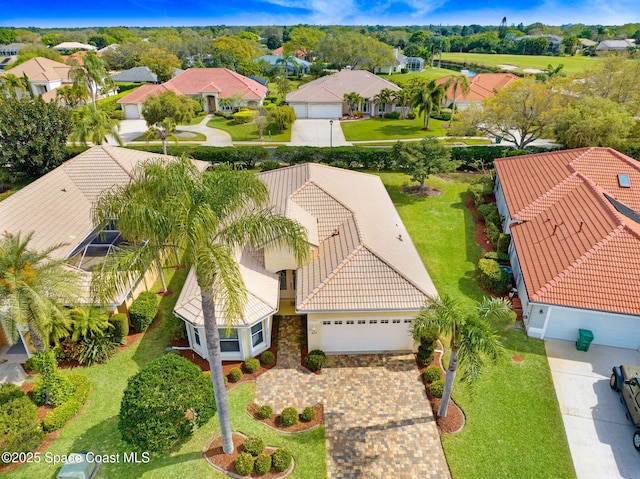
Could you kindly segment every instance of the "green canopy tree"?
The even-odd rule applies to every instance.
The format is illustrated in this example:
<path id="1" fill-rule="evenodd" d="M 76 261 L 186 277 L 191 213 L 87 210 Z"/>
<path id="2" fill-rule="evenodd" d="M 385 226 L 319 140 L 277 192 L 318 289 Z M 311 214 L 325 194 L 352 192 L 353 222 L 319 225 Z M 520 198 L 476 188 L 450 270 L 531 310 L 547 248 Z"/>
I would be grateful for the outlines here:
<path id="1" fill-rule="evenodd" d="M 400 146 L 401 150 L 401 155 L 407 168 L 407 172 L 410 174 L 413 181 L 419 181 L 419 190 L 425 190 L 425 181 L 430 175 L 455 171 L 461 163 L 451 159 L 451 150 L 445 147 L 441 142 L 434 138 L 426 138 L 417 144 L 408 144 Z"/>
<path id="2" fill-rule="evenodd" d="M 184 262 L 192 265 L 200 290 L 211 376 L 221 427 L 224 453 L 233 452 L 230 417 L 223 377 L 218 327 L 222 325 L 230 326 L 233 321 L 243 316 L 246 297 L 243 280 L 236 260 L 235 251 L 249 246 L 256 247 L 274 243 L 290 249 L 301 263 L 308 253 L 306 233 L 301 225 L 276 213 L 269 205 L 269 194 L 265 184 L 249 172 L 216 170 L 204 173 L 199 172 L 191 161 L 184 157 L 174 161 L 159 159 L 146 163 L 134 176 L 134 181 L 127 185 L 116 187 L 102 195 L 96 204 L 94 220 L 99 223 L 110 218 L 118 218 L 118 226 L 124 237 L 133 238 L 143 235 L 150 240 L 145 247 L 125 247 L 105 259 L 104 268 L 95 268 L 93 288 L 97 295 L 105 301 L 117 291 L 122 289 L 140 275 L 140 268 L 149 258 L 148 249 L 163 251 L 170 245 L 176 248 Z"/>
<path id="3" fill-rule="evenodd" d="M 446 417 L 449 403 L 459 362 L 463 369 L 462 380 L 473 381 L 481 374 L 484 356 L 496 361 L 504 351 L 498 335 L 491 325 L 489 321 L 494 320 L 507 320 L 513 317 L 508 301 L 501 298 L 486 298 L 478 304 L 475 311 L 463 311 L 460 307 L 458 301 L 444 294 L 441 298 L 433 296 L 428 298 L 424 309 L 415 319 L 412 331 L 413 338 L 418 341 L 428 332 L 434 330 L 439 334 L 450 337 L 450 358 L 446 376 L 445 387 L 439 409 L 437 413 L 439 417 Z"/>
<path id="4" fill-rule="evenodd" d="M 63 245 L 56 245 L 40 252 L 28 248 L 34 233 L 29 233 L 23 239 L 19 233 L 0 236 L 0 304 L 3 310 L 2 321 L 10 344 L 17 342 L 19 326 L 24 326 L 28 328 L 33 346 L 39 351 L 45 350 L 48 345 L 53 325 L 68 323 L 64 304 L 74 304 L 80 295 L 78 276 L 60 260 L 53 259 L 51 254 Z"/>
<path id="5" fill-rule="evenodd" d="M 181 60 L 175 55 L 159 48 L 149 48 L 140 55 L 139 65 L 149 67 L 150 70 L 157 75 L 158 81 L 165 82 L 172 78 L 175 70 L 181 66 Z"/>
<path id="6" fill-rule="evenodd" d="M 166 156 L 166 142 L 170 135 L 174 132 L 177 124 L 184 123 L 188 123 L 193 117 L 193 103 L 188 96 L 178 96 L 172 91 L 167 91 L 156 95 L 149 96 L 143 105 L 142 114 L 149 128 L 148 134 L 157 136 L 162 141 L 163 151 Z"/>

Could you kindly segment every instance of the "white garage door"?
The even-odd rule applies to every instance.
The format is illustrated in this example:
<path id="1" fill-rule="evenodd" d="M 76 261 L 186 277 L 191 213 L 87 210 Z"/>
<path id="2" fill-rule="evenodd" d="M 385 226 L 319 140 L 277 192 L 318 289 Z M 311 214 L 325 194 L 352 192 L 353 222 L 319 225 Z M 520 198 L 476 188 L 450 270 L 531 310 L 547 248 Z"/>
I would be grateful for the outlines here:
<path id="1" fill-rule="evenodd" d="M 318 105 L 310 104 L 309 107 L 309 118 L 321 119 L 326 118 L 340 118 L 342 115 L 342 104 L 332 104 Z"/>
<path id="2" fill-rule="evenodd" d="M 124 105 L 124 115 L 125 119 L 138 119 L 140 118 L 140 114 L 139 109 L 137 105 Z"/>
<path id="3" fill-rule="evenodd" d="M 290 105 L 292 106 L 296 115 L 296 117 L 301 119 L 308 118 L 307 105 L 308 104 L 294 104 Z"/>
<path id="4" fill-rule="evenodd" d="M 409 351 L 413 343 L 410 334 L 411 319 L 343 319 L 341 320 L 322 321 L 321 349 L 328 353 L 383 352 Z"/>

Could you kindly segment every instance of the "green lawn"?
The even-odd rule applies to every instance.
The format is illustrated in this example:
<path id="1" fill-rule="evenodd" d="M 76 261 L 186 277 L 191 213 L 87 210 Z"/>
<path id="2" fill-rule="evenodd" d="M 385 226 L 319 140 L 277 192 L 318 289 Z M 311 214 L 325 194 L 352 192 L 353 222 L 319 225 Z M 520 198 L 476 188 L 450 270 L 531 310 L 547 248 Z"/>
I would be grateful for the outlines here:
<path id="1" fill-rule="evenodd" d="M 490 140 L 462 138 L 448 138 L 440 141 L 446 146 L 451 146 L 457 143 L 463 143 L 467 145 L 489 145 L 493 142 Z M 364 143 L 357 142 L 354 146 L 364 147 L 383 146 L 392 147 L 395 142 L 383 141 L 375 141 L 371 142 L 362 142 Z M 408 141 L 402 143 L 406 144 L 412 144 L 419 143 L 419 141 Z"/>
<path id="2" fill-rule="evenodd" d="M 453 397 L 465 412 L 467 422 L 461 433 L 441 437 L 453 479 L 520 478 L 574 479 L 575 474 L 542 340 L 528 338 L 523 331 L 515 331 L 512 324 L 495 324 L 503 339 L 506 350 L 498 365 L 489 364 L 473 390 L 457 381 Z M 441 178 L 431 178 L 426 183 L 444 192 L 440 197 L 420 198 L 404 194 L 400 187 L 410 181 L 408 176 L 398 173 L 379 173 L 423 260 L 439 292 L 457 297 L 464 306 L 471 308 L 484 294 L 477 284 L 476 263 L 482 253 L 473 236 L 474 225 L 471 213 L 464 207 L 463 200 L 471 175 L 457 174 Z M 517 353 L 525 357 L 522 365 L 511 362 L 511 356 Z"/>
<path id="3" fill-rule="evenodd" d="M 550 64 L 555 67 L 562 63 L 564 66 L 563 72 L 567 73 L 578 73 L 596 67 L 602 59 L 598 57 L 570 56 L 563 57 L 518 55 L 496 54 L 460 53 L 442 53 L 442 59 L 459 62 L 465 62 L 469 65 L 474 64 L 489 66 L 506 65 L 511 65 L 519 67 L 517 71 L 521 71 L 524 69 L 535 69 L 544 70 Z"/>
<path id="4" fill-rule="evenodd" d="M 189 126 L 196 125 L 203 121 L 203 120 L 208 113 L 203 111 L 197 115 L 192 118 L 190 122 L 184 123 L 180 123 L 179 125 L 185 126 Z"/>
<path id="5" fill-rule="evenodd" d="M 185 142 L 202 142 L 207 140 L 206 135 L 198 132 L 186 131 L 184 133 L 190 133 L 196 136 L 186 138 L 177 136 L 178 144 Z M 137 142 L 156 141 L 160 141 L 158 137 L 154 138 L 153 137 L 148 140 L 146 136 L 143 134 L 131 141 Z M 168 143 L 175 144 L 176 139 L 176 135 L 172 134 L 167 140 Z M 177 131 L 180 132 L 180 130 Z"/>
<path id="6" fill-rule="evenodd" d="M 340 122 L 346 141 L 369 141 L 382 140 L 423 138 L 426 136 L 446 136 L 447 130 L 441 126 L 448 123 L 444 121 L 432 119 L 430 121 L 430 131 L 425 131 L 421 130 L 423 123 L 423 117 L 417 117 L 413 120 L 404 120 L 400 119 L 396 120 L 384 118 L 373 118 L 355 121 L 346 121 Z"/>
<path id="7" fill-rule="evenodd" d="M 223 130 L 229 133 L 234 141 L 278 142 L 282 143 L 291 141 L 291 127 L 287 128 L 283 133 L 279 133 L 276 124 L 270 124 L 264 131 L 262 140 L 259 139 L 258 132 L 256 125 L 252 123 L 241 124 L 237 124 L 233 121 L 218 117 L 213 117 L 207 124 L 208 127 Z"/>
<path id="8" fill-rule="evenodd" d="M 168 267 L 165 271 L 169 287 L 176 293 L 162 299 L 159 323 L 135 344 L 112 358 L 108 363 L 74 370 L 87 376 L 92 383 L 92 393 L 86 407 L 77 419 L 63 428 L 59 436 L 46 451 L 51 454 L 64 455 L 85 450 L 100 454 L 120 454 L 121 463 L 102 464 L 97 477 L 106 479 L 149 478 L 224 478 L 228 476 L 214 471 L 203 458 L 202 454 L 212 438 L 219 430 L 217 416 L 196 432 L 192 438 L 177 450 L 167 454 L 153 455 L 149 464 L 125 464 L 122 460 L 123 453 L 133 450 L 120 437 L 117 428 L 117 417 L 123 392 L 127 384 L 127 379 L 147 363 L 163 354 L 167 343 L 169 323 L 166 319 L 172 310 L 187 273 L 187 269 L 175 270 Z M 259 434 L 267 445 L 284 446 L 291 450 L 298 464 L 294 473 L 288 477 L 302 479 L 326 478 L 324 427 L 296 435 L 287 435 L 276 432 L 249 417 L 245 411 L 247 403 L 253 400 L 255 384 L 242 384 L 228 394 L 233 428 L 242 432 Z M 54 466 L 43 459 L 40 464 L 30 464 L 2 474 L 3 479 L 26 479 L 54 477 L 61 465 Z M 157 291 L 161 288 L 157 282 L 152 291 Z"/>
<path id="9" fill-rule="evenodd" d="M 427 67 L 424 71 L 404 74 L 384 75 L 377 75 L 382 78 L 386 79 L 400 86 L 403 86 L 415 79 L 424 79 L 429 80 L 436 79 L 456 73 L 454 71 L 441 68 L 431 68 Z"/>

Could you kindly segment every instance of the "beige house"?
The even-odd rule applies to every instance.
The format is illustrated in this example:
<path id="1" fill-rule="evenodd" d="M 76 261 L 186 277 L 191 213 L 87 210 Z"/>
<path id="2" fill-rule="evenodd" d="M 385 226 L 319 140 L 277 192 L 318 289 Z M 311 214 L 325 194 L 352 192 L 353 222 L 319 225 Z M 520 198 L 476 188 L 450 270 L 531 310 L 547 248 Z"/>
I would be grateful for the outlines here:
<path id="1" fill-rule="evenodd" d="M 62 86 L 72 84 L 73 80 L 70 77 L 71 66 L 56 61 L 41 57 L 35 57 L 7 71 L 0 74 L 0 75 L 11 74 L 21 78 L 26 74 L 32 91 L 34 95 L 45 95 L 45 99 L 48 101 L 55 98 L 55 93 L 49 93 Z M 20 96 L 26 94 L 18 89 L 17 93 Z"/>
<path id="2" fill-rule="evenodd" d="M 20 233 L 24 236 L 33 231 L 30 247 L 40 251 L 57 244 L 65 245 L 50 254 L 53 259 L 66 259 L 70 268 L 77 272 L 87 293 L 86 298 L 90 301 L 88 290 L 91 280 L 93 268 L 123 240 L 115 223 L 95 226 L 92 219 L 92 208 L 101 193 L 116 185 L 128 184 L 131 180 L 133 172 L 142 162 L 161 155 L 115 147 L 95 146 L 72 159 L 0 202 L 0 222 L 2 233 Z M 151 270 L 112 302 L 108 309 L 126 312 L 132 300 L 141 292 L 150 288 L 157 277 L 157 271 Z M 197 167 L 203 172 L 209 163 L 196 161 Z M 0 345 L 7 341 L 0 333 Z"/>
<path id="3" fill-rule="evenodd" d="M 220 328 L 222 356 L 224 360 L 243 359 L 255 356 L 270 347 L 271 328 L 274 314 L 283 316 L 282 321 L 292 320 L 296 315 L 306 318 L 309 349 L 321 349 L 330 354 L 410 351 L 413 347 L 410 331 L 412 320 L 421 309 L 427 296 L 437 294 L 427 271 L 381 181 L 377 176 L 315 164 L 304 164 L 262 173 L 258 177 L 268 186 L 272 204 L 279 212 L 301 223 L 307 229 L 310 254 L 307 263 L 299 266 L 291 253 L 275 245 L 267 245 L 261 249 L 238 252 L 238 261 L 245 284 L 248 300 L 243 317 L 236 320 L 230 332 L 224 326 Z M 199 287 L 191 270 L 173 312 L 186 323 L 190 347 L 205 359 L 207 354 Z"/>

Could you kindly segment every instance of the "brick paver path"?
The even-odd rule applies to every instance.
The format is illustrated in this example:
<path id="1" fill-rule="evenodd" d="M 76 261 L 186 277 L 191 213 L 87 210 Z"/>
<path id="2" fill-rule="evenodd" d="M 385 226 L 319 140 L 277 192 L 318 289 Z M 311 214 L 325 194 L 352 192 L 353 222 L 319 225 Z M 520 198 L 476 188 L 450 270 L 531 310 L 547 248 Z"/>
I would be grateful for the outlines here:
<path id="1" fill-rule="evenodd" d="M 298 339 L 301 323 L 294 317 L 281 318 L 278 348 L 278 366 L 257 378 L 255 400 L 258 405 L 269 404 L 278 412 L 290 405 L 300 410 L 306 406 L 323 402 L 327 452 L 327 471 L 329 479 L 376 478 L 413 479 L 444 479 L 450 476 L 434 417 L 412 355 L 358 355 L 330 356 L 326 367 L 320 376 L 313 374 L 300 367 Z"/>

